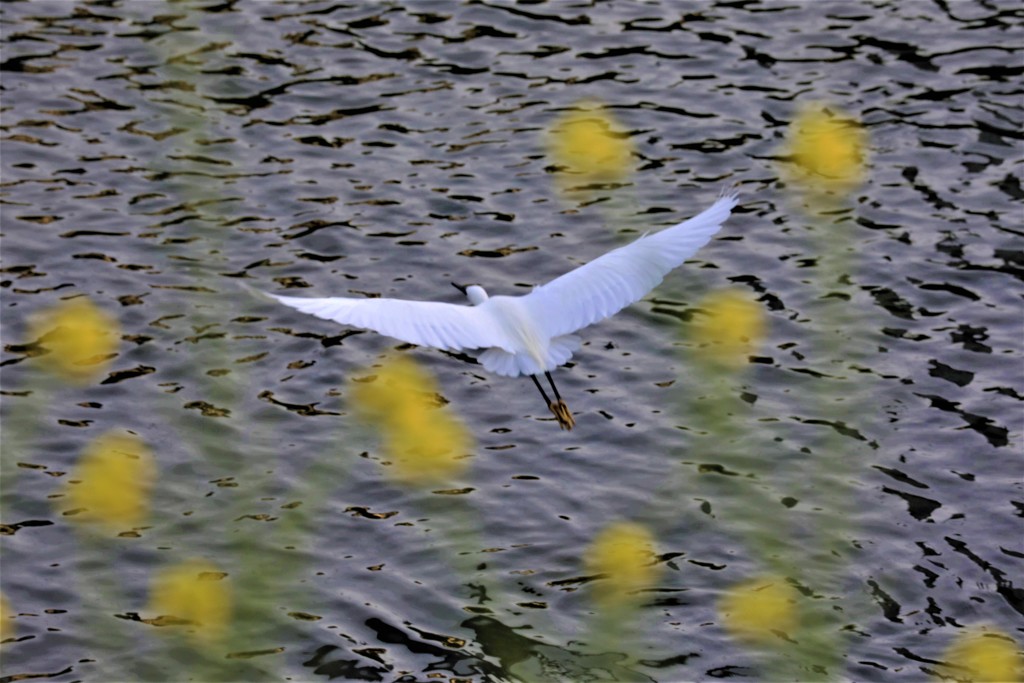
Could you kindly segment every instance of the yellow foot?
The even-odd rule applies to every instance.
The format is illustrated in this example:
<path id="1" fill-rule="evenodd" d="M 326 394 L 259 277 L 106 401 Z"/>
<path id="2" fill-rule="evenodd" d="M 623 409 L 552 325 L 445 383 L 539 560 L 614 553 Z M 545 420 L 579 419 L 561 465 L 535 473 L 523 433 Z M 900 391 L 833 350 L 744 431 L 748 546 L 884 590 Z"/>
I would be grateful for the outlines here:
<path id="1" fill-rule="evenodd" d="M 560 428 L 564 430 L 571 430 L 576 425 L 572 415 L 564 401 L 560 400 L 549 404 L 549 409 L 554 415 L 558 421 Z"/>

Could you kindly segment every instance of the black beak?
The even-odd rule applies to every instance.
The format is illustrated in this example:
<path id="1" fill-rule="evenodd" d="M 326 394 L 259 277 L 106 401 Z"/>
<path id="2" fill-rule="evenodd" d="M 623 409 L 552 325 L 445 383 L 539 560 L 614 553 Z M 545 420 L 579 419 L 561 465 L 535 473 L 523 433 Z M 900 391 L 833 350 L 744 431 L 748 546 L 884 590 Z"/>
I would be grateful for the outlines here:
<path id="1" fill-rule="evenodd" d="M 451 282 L 452 286 L 453 286 L 457 289 L 464 295 L 466 295 L 467 291 L 467 287 L 456 283 L 455 282 Z"/>

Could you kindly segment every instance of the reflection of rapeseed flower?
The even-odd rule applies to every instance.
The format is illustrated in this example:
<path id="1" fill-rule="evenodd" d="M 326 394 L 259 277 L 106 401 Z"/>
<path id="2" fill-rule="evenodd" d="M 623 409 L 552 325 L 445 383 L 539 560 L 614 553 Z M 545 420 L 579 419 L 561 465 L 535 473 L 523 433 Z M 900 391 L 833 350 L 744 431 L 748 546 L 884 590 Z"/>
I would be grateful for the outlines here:
<path id="1" fill-rule="evenodd" d="M 437 388 L 433 378 L 411 360 L 401 357 L 386 362 L 374 381 L 357 382 L 353 388 L 354 405 L 360 415 L 380 433 L 385 450 L 392 462 L 392 471 L 396 479 L 404 483 L 419 483 L 430 484 L 445 480 L 460 473 L 467 462 L 463 456 L 472 449 L 472 439 L 460 421 L 449 412 L 438 409 Z"/>
<path id="2" fill-rule="evenodd" d="M 32 334 L 48 352 L 40 361 L 55 374 L 69 381 L 84 384 L 103 371 L 109 360 L 115 355 L 119 334 L 117 322 L 85 297 L 77 297 L 54 306 L 43 313 L 32 324 Z"/>
<path id="3" fill-rule="evenodd" d="M 636 592 L 654 582 L 658 572 L 654 559 L 652 535 L 644 527 L 630 523 L 621 522 L 609 526 L 599 533 L 586 553 L 586 563 L 588 571 L 603 575 L 604 580 L 596 584 L 594 596 L 597 603 L 606 610 L 629 606 L 637 601 Z"/>
<path id="4" fill-rule="evenodd" d="M 15 630 L 12 623 L 9 623 L 11 616 L 10 608 L 5 597 L 0 593 L 0 643 L 13 634 Z"/>
<path id="5" fill-rule="evenodd" d="M 816 192 L 846 192 L 860 183 L 864 177 L 867 142 L 864 130 L 860 123 L 854 120 L 841 118 L 820 105 L 805 107 L 791 124 L 788 136 L 788 152 L 796 166 L 794 180 L 809 190 Z"/>
<path id="6" fill-rule="evenodd" d="M 68 507 L 75 512 L 75 518 L 101 523 L 110 528 L 135 525 L 142 521 L 148 509 L 149 494 L 154 476 L 154 466 L 152 456 L 143 441 L 136 436 L 122 432 L 107 432 L 99 437 L 87 447 L 72 476 L 73 484 L 67 488 Z"/>
<path id="7" fill-rule="evenodd" d="M 162 617 L 170 617 L 185 621 L 197 628 L 190 634 L 198 641 L 220 638 L 228 624 L 231 614 L 231 599 L 229 583 L 223 580 L 228 576 L 209 563 L 199 560 L 191 560 L 163 570 L 155 579 L 151 588 L 151 602 L 150 609 Z"/>
<path id="8" fill-rule="evenodd" d="M 944 659 L 951 665 L 967 670 L 968 680 L 976 682 L 1003 682 L 1024 680 L 1024 662 L 1013 639 L 1006 635 L 995 631 L 972 630 L 959 636 L 947 652 Z M 962 674 L 957 672 L 958 679 Z"/>
<path id="9" fill-rule="evenodd" d="M 588 181 L 614 180 L 626 174 L 630 160 L 631 146 L 625 134 L 614 132 L 615 122 L 601 106 L 589 106 L 572 111 L 557 121 L 550 134 L 549 143 L 550 153 L 556 163 L 575 175 L 583 176 Z"/>
<path id="10" fill-rule="evenodd" d="M 749 354 L 760 341 L 764 333 L 764 318 L 761 308 L 744 295 L 734 290 L 728 290 L 713 293 L 704 299 L 700 306 L 708 314 L 695 328 L 694 335 L 699 344 L 699 353 L 708 360 L 719 366 L 738 367 L 746 363 Z"/>
<path id="11" fill-rule="evenodd" d="M 769 642 L 773 635 L 773 631 L 788 633 L 796 627 L 797 621 L 796 599 L 797 595 L 795 589 L 782 578 L 769 576 L 759 578 L 742 583 L 730 590 L 719 603 L 719 611 L 727 627 L 736 637 L 746 641 L 760 643 Z"/>

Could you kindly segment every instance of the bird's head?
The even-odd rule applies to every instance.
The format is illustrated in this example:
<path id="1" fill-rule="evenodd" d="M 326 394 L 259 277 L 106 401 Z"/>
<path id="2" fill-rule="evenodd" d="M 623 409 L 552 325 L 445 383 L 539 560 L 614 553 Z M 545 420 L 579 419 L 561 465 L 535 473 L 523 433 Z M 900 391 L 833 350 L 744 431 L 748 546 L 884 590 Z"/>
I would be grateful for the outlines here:
<path id="1" fill-rule="evenodd" d="M 488 299 L 488 295 L 483 287 L 474 284 L 465 286 L 452 282 L 451 284 L 465 295 L 473 305 L 479 305 Z"/>

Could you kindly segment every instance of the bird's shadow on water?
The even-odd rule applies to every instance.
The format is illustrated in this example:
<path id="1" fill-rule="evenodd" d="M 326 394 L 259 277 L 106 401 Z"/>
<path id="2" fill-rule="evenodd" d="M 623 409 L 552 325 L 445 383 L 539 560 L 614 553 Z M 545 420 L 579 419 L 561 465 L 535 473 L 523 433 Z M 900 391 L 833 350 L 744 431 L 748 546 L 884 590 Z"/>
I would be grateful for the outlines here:
<path id="1" fill-rule="evenodd" d="M 474 633 L 473 649 L 479 648 L 480 654 L 469 653 L 466 641 L 442 634 L 432 633 L 411 627 L 399 628 L 377 617 L 366 620 L 365 626 L 377 635 L 378 642 L 402 648 L 409 654 L 429 660 L 422 670 L 436 675 L 447 671 L 453 677 L 491 681 L 591 681 L 610 680 L 646 683 L 657 680 L 626 665 L 627 655 L 620 653 L 584 654 L 578 651 L 548 644 L 523 634 L 530 626 L 514 628 L 490 616 L 473 616 L 459 625 Z M 349 680 L 382 681 L 393 675 L 395 667 L 379 649 L 371 647 L 345 650 L 335 645 L 322 645 L 302 664 L 318 675 L 332 679 L 342 677 Z M 649 666 L 661 668 L 685 662 L 685 656 L 662 662 L 644 662 Z M 391 659 L 401 657 L 395 651 Z"/>

